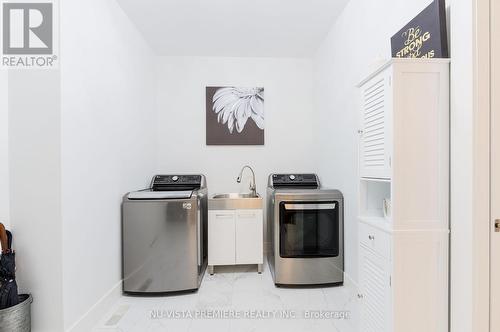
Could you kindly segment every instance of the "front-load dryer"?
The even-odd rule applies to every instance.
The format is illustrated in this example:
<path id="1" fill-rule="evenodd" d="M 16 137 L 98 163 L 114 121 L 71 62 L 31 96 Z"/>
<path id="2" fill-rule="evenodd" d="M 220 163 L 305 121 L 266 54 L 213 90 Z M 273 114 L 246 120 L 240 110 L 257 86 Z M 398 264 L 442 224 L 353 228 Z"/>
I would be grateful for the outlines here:
<path id="1" fill-rule="evenodd" d="M 343 207 L 343 196 L 340 191 L 320 188 L 319 178 L 314 174 L 270 174 L 267 191 L 267 217 L 268 235 L 271 248 L 268 253 L 268 262 L 275 285 L 301 286 L 308 285 L 339 285 L 343 284 L 344 264 Z"/>

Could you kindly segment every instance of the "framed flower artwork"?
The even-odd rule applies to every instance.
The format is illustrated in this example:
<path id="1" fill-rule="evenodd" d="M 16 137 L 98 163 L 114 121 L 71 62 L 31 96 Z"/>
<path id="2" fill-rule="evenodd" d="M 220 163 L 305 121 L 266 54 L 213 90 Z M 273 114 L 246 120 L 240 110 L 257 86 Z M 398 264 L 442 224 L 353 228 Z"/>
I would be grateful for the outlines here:
<path id="1" fill-rule="evenodd" d="M 206 87 L 206 145 L 264 145 L 264 88 L 260 87 Z"/>

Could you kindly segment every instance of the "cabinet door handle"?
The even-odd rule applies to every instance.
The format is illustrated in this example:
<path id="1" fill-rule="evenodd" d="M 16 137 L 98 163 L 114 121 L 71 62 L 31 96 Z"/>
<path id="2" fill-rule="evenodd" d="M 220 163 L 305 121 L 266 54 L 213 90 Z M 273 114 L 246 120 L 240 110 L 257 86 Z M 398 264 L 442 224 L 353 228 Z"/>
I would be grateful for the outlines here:
<path id="1" fill-rule="evenodd" d="M 370 235 L 368 236 L 369 240 L 374 240 L 375 238 L 375 236 L 374 235 Z"/>
<path id="2" fill-rule="evenodd" d="M 255 216 L 255 214 L 238 214 L 238 217 L 243 218 L 254 218 Z"/>
<path id="3" fill-rule="evenodd" d="M 228 219 L 233 217 L 232 215 L 220 214 L 216 214 L 216 217 L 219 218 L 223 218 Z"/>

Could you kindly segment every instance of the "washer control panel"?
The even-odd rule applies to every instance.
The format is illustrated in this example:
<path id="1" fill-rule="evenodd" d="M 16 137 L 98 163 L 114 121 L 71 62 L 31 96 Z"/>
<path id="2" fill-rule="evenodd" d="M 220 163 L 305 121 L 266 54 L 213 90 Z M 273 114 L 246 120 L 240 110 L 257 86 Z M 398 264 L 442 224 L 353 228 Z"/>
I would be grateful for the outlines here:
<path id="1" fill-rule="evenodd" d="M 199 189 L 202 184 L 202 175 L 156 175 L 153 179 L 151 187 L 153 191 L 159 191 L 184 190 L 192 190 Z"/>

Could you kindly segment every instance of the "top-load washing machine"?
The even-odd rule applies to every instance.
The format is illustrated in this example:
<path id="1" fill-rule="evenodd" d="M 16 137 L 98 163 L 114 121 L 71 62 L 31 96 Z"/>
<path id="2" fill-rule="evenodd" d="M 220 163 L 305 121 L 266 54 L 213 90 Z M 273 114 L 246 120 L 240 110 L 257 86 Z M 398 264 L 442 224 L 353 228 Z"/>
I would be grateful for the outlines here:
<path id="1" fill-rule="evenodd" d="M 343 283 L 344 262 L 343 247 L 343 196 L 340 191 L 321 188 L 317 174 L 270 174 L 267 191 L 267 221 L 269 242 L 273 245 L 268 253 L 268 261 L 275 285 L 339 285 Z"/>
<path id="2" fill-rule="evenodd" d="M 150 190 L 131 192 L 124 196 L 122 206 L 122 239 L 123 291 L 127 293 L 135 293 L 139 294 L 172 292 L 198 289 L 207 265 L 207 194 L 206 181 L 204 175 L 157 175 L 153 178 Z"/>

